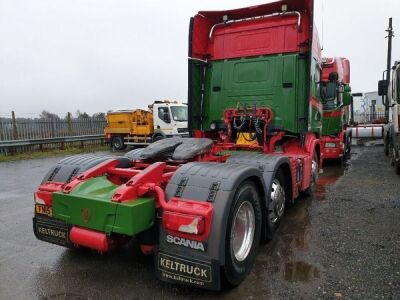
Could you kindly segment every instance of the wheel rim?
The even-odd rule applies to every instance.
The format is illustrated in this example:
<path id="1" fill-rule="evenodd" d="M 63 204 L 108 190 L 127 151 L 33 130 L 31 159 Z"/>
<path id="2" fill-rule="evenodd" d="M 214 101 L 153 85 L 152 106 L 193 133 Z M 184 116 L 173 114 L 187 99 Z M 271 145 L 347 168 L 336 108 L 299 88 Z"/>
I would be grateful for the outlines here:
<path id="1" fill-rule="evenodd" d="M 244 201 L 240 206 L 236 213 L 231 231 L 231 246 L 235 259 L 240 262 L 246 259 L 252 247 L 253 242 L 254 238 L 255 228 L 255 216 L 254 209 L 252 205 L 249 201 Z"/>
<path id="2" fill-rule="evenodd" d="M 115 141 L 114 144 L 114 148 L 119 149 L 121 146 L 122 145 L 118 142 L 120 141 Z"/>
<path id="3" fill-rule="evenodd" d="M 312 161 L 311 178 L 311 187 L 314 187 L 315 183 L 316 184 L 318 177 L 318 163 L 314 156 Z"/>
<path id="4" fill-rule="evenodd" d="M 274 179 L 272 183 L 271 190 L 271 200 L 269 209 L 270 215 L 270 219 L 272 223 L 276 223 L 282 216 L 284 212 L 285 204 L 285 193 L 284 189 L 280 183 L 278 179 Z"/>

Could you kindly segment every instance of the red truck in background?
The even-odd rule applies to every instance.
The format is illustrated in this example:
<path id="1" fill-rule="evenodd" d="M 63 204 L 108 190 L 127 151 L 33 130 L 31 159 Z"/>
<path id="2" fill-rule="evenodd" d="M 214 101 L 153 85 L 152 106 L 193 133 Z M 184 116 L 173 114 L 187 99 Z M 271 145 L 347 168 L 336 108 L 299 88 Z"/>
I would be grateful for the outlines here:
<path id="1" fill-rule="evenodd" d="M 322 135 L 320 139 L 321 145 L 321 153 L 322 161 L 329 159 L 336 159 L 343 158 L 350 152 L 351 148 L 352 132 L 350 127 L 349 129 L 350 121 L 351 90 L 350 87 L 350 61 L 346 58 L 338 57 L 332 58 L 324 58 L 322 62 L 321 95 L 323 106 L 323 118 Z"/>

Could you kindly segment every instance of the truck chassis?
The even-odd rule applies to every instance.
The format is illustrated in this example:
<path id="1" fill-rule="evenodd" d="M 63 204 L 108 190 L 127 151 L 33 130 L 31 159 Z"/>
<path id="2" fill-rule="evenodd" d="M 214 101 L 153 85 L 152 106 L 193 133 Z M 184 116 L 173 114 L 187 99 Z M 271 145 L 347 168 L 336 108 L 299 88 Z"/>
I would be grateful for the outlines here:
<path id="1" fill-rule="evenodd" d="M 38 239 L 68 247 L 94 249 L 100 252 L 106 252 L 119 247 L 133 238 L 137 239 L 144 254 L 155 253 L 157 275 L 161 280 L 188 284 L 209 289 L 220 289 L 223 281 L 233 285 L 239 284 L 250 270 L 260 243 L 272 239 L 282 219 L 285 206 L 293 202 L 301 192 L 309 192 L 315 184 L 318 174 L 319 143 L 313 134 L 306 134 L 302 142 L 294 138 L 285 139 L 284 133 L 269 137 L 268 146 L 263 147 L 214 142 L 206 138 L 174 138 L 158 141 L 146 148 L 133 150 L 124 157 L 96 157 L 82 155 L 65 159 L 51 169 L 36 192 L 35 197 L 36 204 L 34 222 L 34 232 Z M 276 143 L 283 142 L 279 152 L 274 150 Z M 226 115 L 235 116 L 237 112 L 231 109 Z M 267 109 L 260 109 L 260 113 L 265 112 L 272 113 Z"/>

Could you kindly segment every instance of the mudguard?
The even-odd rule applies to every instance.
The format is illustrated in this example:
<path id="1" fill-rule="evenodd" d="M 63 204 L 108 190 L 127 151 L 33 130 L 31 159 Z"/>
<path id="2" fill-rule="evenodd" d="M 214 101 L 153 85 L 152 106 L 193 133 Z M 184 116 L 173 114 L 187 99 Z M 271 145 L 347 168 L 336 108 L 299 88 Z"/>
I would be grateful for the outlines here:
<path id="1" fill-rule="evenodd" d="M 195 162 L 184 165 L 176 172 L 167 186 L 166 191 L 167 199 L 178 197 L 186 199 L 211 202 L 214 208 L 210 236 L 204 241 L 198 242 L 173 236 L 167 233 L 164 228 L 160 225 L 159 246 L 156 256 L 156 269 L 159 279 L 170 282 L 186 284 L 208 289 L 217 290 L 221 289 L 220 274 L 221 266 L 225 265 L 225 240 L 228 218 L 232 201 L 236 190 L 241 183 L 247 179 L 251 178 L 261 190 L 264 195 L 263 200 L 268 193 L 274 173 L 280 165 L 290 161 L 284 156 L 276 155 L 252 154 L 248 156 L 244 154 L 232 157 L 227 163 L 205 163 Z M 196 274 L 187 274 L 189 270 L 196 270 L 204 277 L 195 276 Z"/>
<path id="2" fill-rule="evenodd" d="M 123 168 L 131 165 L 130 159 L 126 157 L 104 156 L 97 156 L 90 154 L 85 154 L 81 155 L 76 155 L 69 157 L 63 159 L 53 166 L 42 180 L 41 185 L 49 181 L 67 183 L 74 177 L 83 172 L 107 160 L 112 159 L 116 159 L 120 162 L 118 166 Z"/>
<path id="3" fill-rule="evenodd" d="M 137 148 L 139 149 L 134 149 L 126 153 L 124 156 L 129 158 L 131 160 L 138 160 L 142 159 L 141 156 L 141 154 L 145 148 Z"/>
<path id="4" fill-rule="evenodd" d="M 291 166 L 289 158 L 283 155 L 279 154 L 265 154 L 259 153 L 255 154 L 251 153 L 244 153 L 231 156 L 227 161 L 227 163 L 233 163 L 247 165 L 257 167 L 261 172 L 264 180 L 265 190 L 265 195 L 270 195 L 271 191 L 271 184 L 275 174 L 278 169 L 284 165 L 288 167 L 290 171 Z"/>

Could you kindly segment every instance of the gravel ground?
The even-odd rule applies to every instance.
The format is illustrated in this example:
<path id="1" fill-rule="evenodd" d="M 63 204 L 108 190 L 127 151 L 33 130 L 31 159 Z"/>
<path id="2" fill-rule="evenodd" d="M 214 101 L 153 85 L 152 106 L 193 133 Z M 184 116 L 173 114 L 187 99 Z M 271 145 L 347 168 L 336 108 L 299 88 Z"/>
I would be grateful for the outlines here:
<path id="1" fill-rule="evenodd" d="M 312 224 L 316 230 L 314 239 L 319 253 L 314 253 L 322 268 L 325 277 L 318 290 L 317 297 L 330 298 L 335 292 L 337 297 L 342 296 L 351 299 L 400 299 L 400 177 L 396 175 L 388 160 L 382 158 L 383 148 L 379 147 L 361 148 L 354 149 L 355 154 L 345 175 L 339 179 L 336 184 L 328 188 L 325 201 L 312 204 L 310 213 L 314 215 Z"/>
<path id="2" fill-rule="evenodd" d="M 229 291 L 215 293 L 162 283 L 155 279 L 153 259 L 141 255 L 134 246 L 104 255 L 70 250 L 36 240 L 32 231 L 33 202 L 32 197 L 33 192 L 46 172 L 59 158 L 38 159 L 0 164 L 0 299 L 205 299 L 388 299 L 400 299 L 400 179 L 383 156 L 383 147 L 355 147 L 350 161 L 344 169 L 341 165 L 326 166 L 319 180 L 316 192 L 313 197 L 299 199 L 292 208 L 287 211 L 282 225 L 274 241 L 262 246 L 257 256 L 256 263 L 248 277 L 239 287 Z"/>

